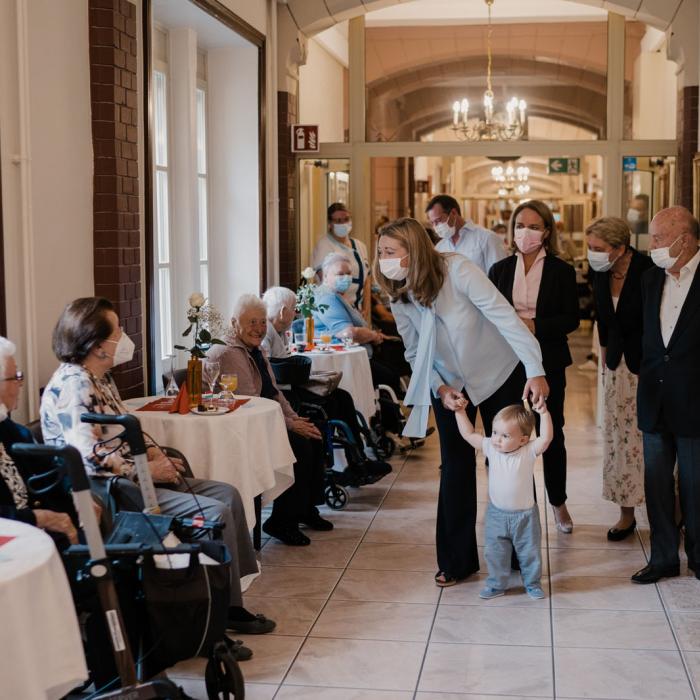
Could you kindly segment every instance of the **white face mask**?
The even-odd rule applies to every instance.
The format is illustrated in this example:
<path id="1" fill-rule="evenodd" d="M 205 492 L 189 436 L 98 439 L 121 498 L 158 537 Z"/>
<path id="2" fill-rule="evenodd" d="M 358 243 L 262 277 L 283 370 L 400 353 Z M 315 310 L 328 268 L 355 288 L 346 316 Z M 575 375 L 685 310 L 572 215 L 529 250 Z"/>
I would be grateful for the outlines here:
<path id="1" fill-rule="evenodd" d="M 405 280 L 408 274 L 409 268 L 401 266 L 401 261 L 408 256 L 404 256 L 401 258 L 384 258 L 379 260 L 379 265 L 381 273 L 388 279 L 395 281 L 400 281 Z"/>
<path id="2" fill-rule="evenodd" d="M 587 250 L 587 256 L 590 267 L 597 272 L 606 272 L 610 270 L 616 261 L 617 259 L 610 261 L 608 252 Z"/>
<path id="3" fill-rule="evenodd" d="M 114 343 L 116 346 L 113 358 L 113 366 L 115 366 L 129 362 L 133 359 L 135 347 L 134 343 L 126 333 L 122 332 L 121 338 L 117 341 L 106 340 L 106 342 Z"/>
<path id="4" fill-rule="evenodd" d="M 670 249 L 683 237 L 680 236 L 669 246 L 653 249 L 650 252 L 651 257 L 654 264 L 663 269 L 669 269 L 673 267 L 678 260 L 683 249 L 683 246 L 676 257 L 670 256 Z"/>
<path id="5" fill-rule="evenodd" d="M 637 223 L 640 219 L 640 211 L 634 208 L 629 208 L 627 214 L 627 220 L 631 223 Z"/>
<path id="6" fill-rule="evenodd" d="M 446 222 L 440 222 L 434 225 L 434 229 L 435 233 L 442 239 L 447 239 L 451 237 L 455 234 L 456 226 L 451 226 Z"/>
<path id="7" fill-rule="evenodd" d="M 352 230 L 352 221 L 344 224 L 332 224 L 332 232 L 335 237 L 341 239 L 345 238 L 349 236 Z"/>

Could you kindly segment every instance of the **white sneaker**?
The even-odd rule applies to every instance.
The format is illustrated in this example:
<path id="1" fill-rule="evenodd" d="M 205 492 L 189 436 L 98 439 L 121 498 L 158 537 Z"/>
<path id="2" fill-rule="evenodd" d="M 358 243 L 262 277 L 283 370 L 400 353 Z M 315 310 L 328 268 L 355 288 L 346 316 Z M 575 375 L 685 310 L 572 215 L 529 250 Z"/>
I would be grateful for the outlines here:
<path id="1" fill-rule="evenodd" d="M 578 370 L 583 371 L 597 371 L 598 367 L 597 363 L 590 359 L 584 363 L 577 366 Z"/>
<path id="2" fill-rule="evenodd" d="M 545 598 L 545 594 L 543 590 L 539 585 L 533 585 L 526 587 L 526 591 L 529 597 L 534 600 L 540 600 Z"/>
<path id="3" fill-rule="evenodd" d="M 505 590 L 495 589 L 487 586 L 480 591 L 479 596 L 482 599 L 488 600 L 505 595 Z"/>

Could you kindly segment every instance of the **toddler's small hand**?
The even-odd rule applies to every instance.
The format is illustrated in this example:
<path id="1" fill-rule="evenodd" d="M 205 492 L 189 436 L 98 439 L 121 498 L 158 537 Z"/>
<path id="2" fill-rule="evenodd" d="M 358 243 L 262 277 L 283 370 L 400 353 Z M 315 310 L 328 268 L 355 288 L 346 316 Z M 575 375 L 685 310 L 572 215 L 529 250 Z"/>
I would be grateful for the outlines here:
<path id="1" fill-rule="evenodd" d="M 540 406 L 536 407 L 535 405 L 531 408 L 541 416 L 547 413 L 547 405 L 544 401 Z"/>

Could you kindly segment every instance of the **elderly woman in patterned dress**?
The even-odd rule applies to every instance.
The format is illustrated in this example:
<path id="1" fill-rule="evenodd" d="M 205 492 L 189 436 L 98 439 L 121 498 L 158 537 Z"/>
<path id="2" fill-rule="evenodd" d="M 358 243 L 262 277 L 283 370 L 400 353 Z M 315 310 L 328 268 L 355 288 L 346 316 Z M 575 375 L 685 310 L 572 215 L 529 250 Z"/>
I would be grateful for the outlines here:
<path id="1" fill-rule="evenodd" d="M 630 228 L 624 220 L 614 217 L 603 217 L 591 223 L 586 230 L 589 264 L 594 271 L 593 284 L 603 367 L 604 412 L 603 429 L 604 438 L 603 497 L 620 506 L 620 518 L 607 533 L 608 540 L 619 541 L 632 534 L 636 526 L 635 507 L 644 503 L 644 469 L 641 434 L 637 427 L 636 406 L 637 383 L 642 349 L 642 312 L 641 279 L 643 273 L 654 265 L 650 259 L 630 246 Z"/>

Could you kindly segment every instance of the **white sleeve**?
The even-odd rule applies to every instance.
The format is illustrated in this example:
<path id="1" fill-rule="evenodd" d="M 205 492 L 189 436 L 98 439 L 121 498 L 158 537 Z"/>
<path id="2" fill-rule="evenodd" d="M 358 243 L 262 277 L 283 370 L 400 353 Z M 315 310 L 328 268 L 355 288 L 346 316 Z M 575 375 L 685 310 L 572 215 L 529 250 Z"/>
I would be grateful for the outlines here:
<path id="1" fill-rule="evenodd" d="M 524 365 L 527 378 L 544 375 L 541 350 L 538 341 L 517 315 L 514 309 L 480 269 L 464 257 L 463 259 L 450 263 L 450 275 L 457 275 L 457 287 L 482 313 L 498 330 Z"/>
<path id="2" fill-rule="evenodd" d="M 481 450 L 483 454 L 487 459 L 492 460 L 493 451 L 491 447 L 491 439 L 486 437 L 485 436 L 482 440 Z"/>

